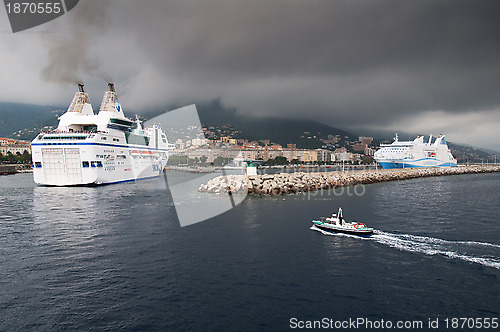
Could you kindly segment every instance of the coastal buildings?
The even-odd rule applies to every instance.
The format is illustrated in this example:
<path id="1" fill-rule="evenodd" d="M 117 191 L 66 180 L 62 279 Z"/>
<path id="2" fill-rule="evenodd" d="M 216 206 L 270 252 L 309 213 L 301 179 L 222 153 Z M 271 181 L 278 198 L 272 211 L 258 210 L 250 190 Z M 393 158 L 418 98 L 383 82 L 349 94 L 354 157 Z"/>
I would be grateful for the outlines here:
<path id="1" fill-rule="evenodd" d="M 245 138 L 241 133 L 228 124 L 216 126 L 206 126 L 202 128 L 203 134 L 206 139 L 197 138 L 179 139 L 175 142 L 176 150 L 171 154 L 186 157 L 173 159 L 187 164 L 191 158 L 196 163 L 210 164 L 219 159 L 216 163 L 220 163 L 220 159 L 236 159 L 247 162 L 259 160 L 265 161 L 274 160 L 273 162 L 282 163 L 286 157 L 286 162 L 294 164 L 358 163 L 369 159 L 365 158 L 374 154 L 375 150 L 373 137 L 359 137 L 359 139 L 338 135 L 326 135 L 319 139 L 321 148 L 312 144 L 311 148 L 298 148 L 299 142 L 303 147 L 304 143 L 299 139 L 316 139 L 320 133 L 313 133 L 305 132 L 296 142 L 292 141 L 282 145 L 268 139 L 252 140 Z"/>
<path id="2" fill-rule="evenodd" d="M 26 151 L 31 154 L 31 149 L 30 144 L 29 142 L 21 141 L 13 139 L 5 138 L 0 138 L 0 154 L 5 155 L 6 155 L 10 152 L 11 154 L 16 155 L 17 153 L 22 154 Z"/>
<path id="3" fill-rule="evenodd" d="M 278 163 L 286 162 L 294 164 L 314 164 L 319 163 L 324 164 L 340 162 L 347 163 L 354 163 L 362 161 L 365 156 L 372 155 L 375 150 L 372 137 L 361 137 L 357 140 L 351 137 L 338 135 L 325 135 L 323 139 L 318 137 L 319 133 L 304 132 L 302 136 L 298 137 L 298 141 L 292 141 L 283 145 L 266 138 L 258 140 L 250 140 L 229 124 L 214 126 L 204 126 L 195 139 L 193 135 L 183 135 L 182 139 L 175 141 L 176 148 L 171 154 L 179 157 L 172 160 L 187 164 L 191 162 L 206 164 L 214 163 L 220 164 L 221 159 L 225 161 L 235 159 L 246 162 L 262 160 L 263 162 L 273 160 Z M 298 148 L 299 142 L 304 145 L 300 139 L 319 139 L 321 148 L 310 143 L 305 144 L 313 146 L 310 148 Z"/>
<path id="4" fill-rule="evenodd" d="M 204 163 L 213 163 L 219 157 L 227 159 L 237 158 L 247 162 L 251 161 L 260 160 L 266 161 L 280 157 L 285 157 L 288 162 L 303 163 L 315 163 L 319 162 L 323 163 L 340 162 L 352 162 L 361 160 L 361 155 L 349 152 L 345 149 L 339 149 L 332 151 L 325 149 L 291 149 L 274 146 L 268 146 L 264 147 L 251 145 L 251 146 L 226 145 L 214 147 L 208 145 L 201 147 L 197 147 L 191 146 L 191 148 L 183 149 L 178 148 L 172 152 L 172 155 L 183 156 L 190 159 L 200 160 L 204 160 Z"/>

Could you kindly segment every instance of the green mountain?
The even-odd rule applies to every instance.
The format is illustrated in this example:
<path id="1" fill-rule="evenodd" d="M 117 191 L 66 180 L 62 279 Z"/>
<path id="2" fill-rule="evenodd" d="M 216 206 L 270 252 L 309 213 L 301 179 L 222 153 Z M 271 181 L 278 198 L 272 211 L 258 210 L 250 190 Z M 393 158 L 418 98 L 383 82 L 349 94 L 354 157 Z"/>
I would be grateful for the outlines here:
<path id="1" fill-rule="evenodd" d="M 352 133 L 314 121 L 271 117 L 254 117 L 240 113 L 237 109 L 224 106 L 218 98 L 209 102 L 196 104 L 198 112 L 202 125 L 207 128 L 212 127 L 218 130 L 223 129 L 234 138 L 243 138 L 258 141 L 268 139 L 272 142 L 285 146 L 290 143 L 296 144 L 297 148 L 318 148 L 324 145 L 323 140 L 337 136 L 339 141 L 335 146 L 340 147 L 344 146 L 348 147 L 359 138 Z M 39 133 L 41 128 L 48 126 L 57 126 L 57 117 L 64 112 L 60 107 L 52 106 L 44 106 L 16 103 L 0 102 L 0 137 L 10 137 L 18 139 L 31 140 Z M 493 162 L 496 154 L 499 162 L 500 158 L 498 153 L 464 145 L 455 144 L 448 142 L 449 146 L 453 154 L 460 163 L 469 162 Z M 163 113 L 165 109 L 176 109 L 179 105 L 171 105 L 166 108 L 151 110 L 142 114 L 147 120 Z M 372 145 L 377 147 L 380 140 L 376 139 Z M 131 111 L 127 113 L 130 116 L 135 112 Z M 367 133 L 360 133 L 363 137 Z"/>
<path id="2" fill-rule="evenodd" d="M 12 137 L 18 139 L 22 139 L 31 140 L 40 130 L 43 126 L 57 124 L 57 121 L 58 107 L 5 102 L 0 102 L 0 136 Z M 22 134 L 18 132 L 22 130 Z"/>
<path id="3" fill-rule="evenodd" d="M 350 141 L 358 139 L 354 135 L 343 130 L 319 123 L 315 121 L 279 118 L 275 117 L 255 117 L 239 114 L 235 108 L 226 108 L 221 104 L 220 100 L 215 100 L 209 103 L 197 105 L 198 111 L 202 125 L 206 127 L 224 124 L 231 124 L 236 130 L 241 132 L 241 137 L 250 140 L 261 140 L 268 139 L 272 142 L 285 146 L 290 143 L 295 143 L 298 148 L 318 148 L 325 144 L 320 139 L 327 139 L 329 135 L 339 135 L 341 139 Z"/>
<path id="4" fill-rule="evenodd" d="M 448 146 L 452 153 L 459 163 L 483 163 L 492 163 L 496 161 L 500 161 L 500 154 L 493 151 L 480 149 L 475 147 L 456 144 L 448 142 Z M 495 155 L 497 156 L 495 159 Z"/>
<path id="5" fill-rule="evenodd" d="M 256 141 L 268 139 L 272 142 L 285 146 L 290 143 L 296 144 L 297 148 L 318 148 L 325 144 L 321 139 L 327 139 L 329 135 L 335 136 L 338 135 L 340 139 L 340 143 L 344 142 L 357 140 L 357 136 L 343 130 L 326 125 L 310 120 L 305 120 L 289 119 L 274 117 L 254 117 L 239 113 L 237 109 L 224 106 L 218 98 L 207 103 L 197 103 L 196 106 L 200 119 L 201 124 L 205 127 L 218 127 L 230 125 L 233 132 L 237 131 L 239 134 L 231 136 L 234 138 L 244 138 L 252 141 Z M 162 113 L 157 111 L 151 111 L 142 115 L 147 118 L 152 118 Z M 172 105 L 166 109 L 174 109 L 178 107 L 177 105 Z"/>

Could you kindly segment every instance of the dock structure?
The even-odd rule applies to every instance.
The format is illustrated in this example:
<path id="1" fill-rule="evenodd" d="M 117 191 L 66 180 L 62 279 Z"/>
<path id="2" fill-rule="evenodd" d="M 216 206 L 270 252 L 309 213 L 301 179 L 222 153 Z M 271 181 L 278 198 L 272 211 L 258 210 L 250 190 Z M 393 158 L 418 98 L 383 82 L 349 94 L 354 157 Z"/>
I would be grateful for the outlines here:
<path id="1" fill-rule="evenodd" d="M 8 175 L 17 173 L 17 170 L 15 165 L 0 165 L 0 175 Z"/>
<path id="2" fill-rule="evenodd" d="M 242 193 L 247 191 L 249 195 L 272 195 L 270 196 L 291 194 L 365 184 L 403 180 L 424 177 L 483 173 L 500 172 L 500 165 L 474 165 L 472 166 L 446 167 L 420 168 L 394 169 L 362 170 L 358 170 L 345 172 L 315 172 L 307 173 L 303 172 L 255 175 L 237 175 L 219 176 L 200 186 L 198 191 L 208 193 Z"/>

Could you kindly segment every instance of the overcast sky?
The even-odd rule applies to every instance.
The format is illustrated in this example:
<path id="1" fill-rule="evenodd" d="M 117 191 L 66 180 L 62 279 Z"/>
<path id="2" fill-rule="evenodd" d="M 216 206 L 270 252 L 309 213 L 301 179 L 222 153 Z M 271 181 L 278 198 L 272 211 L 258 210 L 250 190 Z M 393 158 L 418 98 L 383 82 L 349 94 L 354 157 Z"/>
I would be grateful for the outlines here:
<path id="1" fill-rule="evenodd" d="M 418 0 L 369 1 L 305 0 L 160 0 L 82 0 L 74 9 L 62 17 L 34 29 L 12 34 L 3 5 L 0 10 L 0 101 L 68 105 L 76 89 L 74 82 L 83 80 L 97 109 L 108 79 L 114 80 L 123 107 L 137 112 L 142 109 L 173 104 L 188 104 L 220 98 L 224 104 L 258 116 L 271 115 L 312 119 L 362 135 L 364 129 L 434 134 L 445 133 L 450 141 L 500 150 L 500 1 Z"/>

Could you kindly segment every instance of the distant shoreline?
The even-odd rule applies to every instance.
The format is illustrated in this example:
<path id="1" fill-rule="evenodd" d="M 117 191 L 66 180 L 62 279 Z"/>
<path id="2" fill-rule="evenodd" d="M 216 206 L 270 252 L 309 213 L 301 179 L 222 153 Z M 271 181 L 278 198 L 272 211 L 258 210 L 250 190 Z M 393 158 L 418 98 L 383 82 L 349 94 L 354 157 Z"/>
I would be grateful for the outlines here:
<path id="1" fill-rule="evenodd" d="M 11 164 L 9 165 L 0 165 L 0 175 L 10 175 L 20 173 L 27 173 L 32 172 L 32 169 L 30 164 Z"/>

